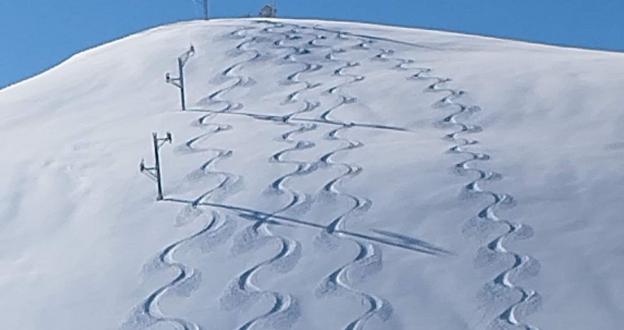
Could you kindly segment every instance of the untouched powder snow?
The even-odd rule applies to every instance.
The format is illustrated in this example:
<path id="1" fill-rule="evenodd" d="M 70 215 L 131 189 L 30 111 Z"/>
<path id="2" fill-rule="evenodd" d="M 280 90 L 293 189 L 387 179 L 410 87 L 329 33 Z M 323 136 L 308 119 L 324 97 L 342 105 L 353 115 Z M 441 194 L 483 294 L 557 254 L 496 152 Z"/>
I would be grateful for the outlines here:
<path id="1" fill-rule="evenodd" d="M 448 33 L 352 23 L 294 20 L 229 20 L 182 23 L 153 29 L 79 54 L 41 75 L 0 91 L 0 120 L 2 168 L 0 179 L 0 316 L 2 329 L 409 329 L 621 329 L 624 322 L 624 206 L 624 54 L 560 48 Z M 165 200 L 156 203 L 155 184 L 138 171 L 139 160 L 153 164 L 151 132 L 172 133 L 174 142 L 161 147 Z M 188 111 L 180 111 L 178 89 L 164 82 L 165 71 L 177 75 L 176 59 L 192 45 L 196 51 L 185 67 Z"/>

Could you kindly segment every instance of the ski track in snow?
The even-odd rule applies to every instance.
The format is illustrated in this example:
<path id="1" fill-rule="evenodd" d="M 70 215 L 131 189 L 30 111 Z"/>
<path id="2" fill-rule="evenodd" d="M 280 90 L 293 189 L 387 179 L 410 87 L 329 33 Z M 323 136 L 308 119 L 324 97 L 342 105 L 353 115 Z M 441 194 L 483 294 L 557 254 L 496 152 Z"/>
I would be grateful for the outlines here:
<path id="1" fill-rule="evenodd" d="M 445 117 L 437 124 L 442 127 L 454 126 L 460 129 L 446 135 L 445 138 L 457 144 L 448 150 L 452 153 L 466 155 L 470 157 L 454 166 L 459 175 L 477 174 L 477 178 L 464 186 L 464 191 L 469 194 L 489 196 L 493 201 L 480 211 L 465 227 L 464 232 L 468 235 L 487 235 L 493 224 L 506 226 L 504 233 L 496 237 L 479 250 L 477 263 L 487 265 L 499 257 L 506 257 L 512 259 L 512 265 L 496 275 L 484 288 L 482 295 L 486 301 L 507 307 L 488 325 L 492 329 L 515 329 L 538 330 L 538 328 L 520 320 L 538 309 L 541 304 L 541 297 L 538 292 L 521 286 L 515 283 L 519 280 L 535 276 L 539 273 L 540 263 L 530 256 L 524 255 L 508 250 L 504 243 L 513 239 L 526 239 L 532 236 L 533 230 L 528 226 L 498 217 L 496 210 L 513 204 L 513 197 L 508 194 L 481 189 L 479 183 L 502 179 L 502 174 L 479 168 L 470 164 L 489 160 L 491 155 L 466 150 L 467 147 L 479 144 L 477 140 L 461 137 L 466 134 L 477 133 L 483 129 L 479 126 L 467 124 L 459 118 L 481 110 L 478 106 L 469 106 L 456 101 L 464 95 L 464 91 L 442 87 L 442 85 L 449 83 L 452 79 L 430 76 L 432 70 L 428 68 L 416 68 L 418 72 L 410 78 L 417 80 L 435 80 L 425 91 L 429 92 L 444 92 L 450 94 L 437 102 L 434 106 L 441 108 L 456 107 L 457 111 Z M 336 33 L 340 36 L 356 36 L 364 39 L 358 48 L 370 49 L 370 45 L 377 41 L 428 49 L 426 46 L 391 39 L 345 32 L 337 30 L 321 28 L 314 26 L 314 30 Z M 375 56 L 375 60 L 385 61 L 390 60 L 398 62 L 394 70 L 414 70 L 408 66 L 415 64 L 414 60 L 394 57 L 396 51 L 390 48 L 380 48 L 380 53 Z M 520 294 L 517 299 L 509 296 L 515 292 Z"/>
<path id="2" fill-rule="evenodd" d="M 282 117 L 282 124 L 294 127 L 280 136 L 280 141 L 287 143 L 294 146 L 281 150 L 271 156 L 270 161 L 275 163 L 296 165 L 295 170 L 280 177 L 273 182 L 270 187 L 270 191 L 278 194 L 287 193 L 291 196 L 291 202 L 275 213 L 276 214 L 281 213 L 294 208 L 303 206 L 309 204 L 310 198 L 303 193 L 292 190 L 285 185 L 286 181 L 297 176 L 307 175 L 315 171 L 318 168 L 316 162 L 301 161 L 290 161 L 282 159 L 285 155 L 296 151 L 308 149 L 315 147 L 314 142 L 307 140 L 293 140 L 291 136 L 313 131 L 317 129 L 317 125 L 313 123 L 294 123 L 289 120 L 297 115 L 312 111 L 319 107 L 321 103 L 307 100 L 303 100 L 303 107 L 288 114 Z M 307 63 L 298 59 L 298 56 L 307 54 L 310 52 L 304 48 L 293 46 L 285 46 L 285 41 L 296 40 L 299 38 L 294 31 L 278 32 L 274 32 L 275 28 L 284 27 L 281 25 L 274 25 L 266 28 L 262 30 L 263 33 L 274 34 L 281 38 L 273 43 L 275 48 L 290 50 L 290 52 L 282 58 L 287 64 L 303 66 L 303 68 L 289 75 L 286 79 L 285 84 L 300 85 L 304 87 L 289 94 L 282 105 L 287 105 L 299 103 L 299 98 L 305 92 L 317 88 L 320 84 L 299 79 L 303 74 L 320 70 L 322 65 Z"/>
<path id="3" fill-rule="evenodd" d="M 159 303 L 166 293 L 172 290 L 177 290 L 181 295 L 189 296 L 198 286 L 201 281 L 200 271 L 175 260 L 174 255 L 179 248 L 186 245 L 193 245 L 198 238 L 205 236 L 215 242 L 201 244 L 202 247 L 213 247 L 220 244 L 233 233 L 232 224 L 225 219 L 220 221 L 223 217 L 218 211 L 211 211 L 212 217 L 210 222 L 198 231 L 164 248 L 155 262 L 147 268 L 159 269 L 163 268 L 174 269 L 177 273 L 176 277 L 171 281 L 150 294 L 142 304 L 141 308 L 136 308 L 131 318 L 122 325 L 122 329 L 128 329 L 147 328 L 158 323 L 168 323 L 185 330 L 201 330 L 200 326 L 192 321 L 179 318 L 166 316 L 159 308 Z M 203 153 L 210 152 L 216 154 L 202 164 L 198 170 L 186 177 L 190 180 L 195 180 L 202 176 L 215 176 L 219 177 L 219 183 L 194 199 L 193 203 L 182 210 L 178 217 L 178 223 L 185 224 L 189 219 L 197 218 L 203 213 L 198 207 L 201 203 L 219 193 L 227 193 L 240 182 L 240 177 L 228 172 L 218 171 L 213 169 L 218 161 L 231 157 L 233 151 L 214 148 L 203 148 L 195 146 L 211 136 L 232 129 L 231 125 L 209 122 L 215 114 L 208 114 L 197 119 L 192 124 L 208 131 L 186 141 L 178 151 L 185 153 Z M 218 98 L 234 88 L 249 86 L 248 79 L 243 76 L 235 76 L 236 82 L 210 95 L 206 100 L 211 104 L 225 104 L 225 108 L 218 110 L 223 112 L 232 111 L 242 107 L 242 105 Z M 231 72 L 245 63 L 257 59 L 260 55 L 256 54 L 253 58 L 233 65 L 221 74 L 229 79 Z M 236 37 L 249 28 L 242 28 L 233 32 L 230 36 Z M 246 43 L 238 44 L 237 49 L 242 49 Z"/>
<path id="4" fill-rule="evenodd" d="M 213 123 L 207 123 L 209 117 L 203 116 L 196 121 L 197 125 L 203 128 L 207 128 L 209 131 L 191 139 L 185 142 L 183 151 L 195 153 L 198 152 L 214 153 L 215 155 L 202 164 L 198 169 L 187 176 L 188 180 L 196 180 L 203 176 L 218 176 L 220 180 L 219 184 L 211 188 L 194 199 L 190 207 L 195 208 L 207 199 L 217 194 L 230 192 L 234 188 L 240 185 L 241 179 L 240 177 L 231 173 L 221 171 L 217 171 L 214 167 L 217 162 L 231 157 L 234 151 L 215 148 L 198 148 L 194 146 L 215 134 L 231 130 L 233 127 L 227 124 Z"/>
<path id="5" fill-rule="evenodd" d="M 175 317 L 167 316 L 159 309 L 159 302 L 168 291 L 181 286 L 186 283 L 192 286 L 196 285 L 200 278 L 200 273 L 195 269 L 176 261 L 173 255 L 179 247 L 206 232 L 212 229 L 216 221 L 214 216 L 209 224 L 196 234 L 178 241 L 164 248 L 157 258 L 157 264 L 151 267 L 174 269 L 177 273 L 176 277 L 173 280 L 162 286 L 148 296 L 139 308 L 136 308 L 131 317 L 122 327 L 122 329 L 146 329 L 158 323 L 168 323 L 172 325 L 177 329 L 192 330 L 199 330 L 200 326 L 191 321 Z"/>
<path id="6" fill-rule="evenodd" d="M 200 238 L 204 238 L 208 240 L 214 240 L 210 245 L 215 246 L 223 242 L 231 233 L 228 227 L 228 223 L 223 220 L 218 212 L 212 212 L 210 221 L 198 231 L 192 235 L 179 240 L 165 247 L 159 254 L 155 261 L 145 268 L 149 271 L 160 269 L 173 269 L 176 273 L 175 278 L 153 292 L 137 307 L 133 311 L 129 319 L 122 325 L 120 329 L 146 329 L 160 323 L 167 323 L 177 329 L 190 330 L 201 330 L 200 326 L 192 321 L 177 317 L 167 316 L 160 308 L 159 303 L 169 291 L 187 297 L 199 286 L 201 279 L 201 273 L 197 270 L 176 260 L 174 255 L 181 247 L 190 245 Z"/>
<path id="7" fill-rule="evenodd" d="M 232 84 L 216 91 L 202 99 L 197 103 L 201 106 L 210 106 L 221 105 L 224 107 L 212 111 L 215 111 L 206 115 L 207 119 L 211 117 L 216 113 L 226 113 L 236 111 L 244 108 L 243 104 L 223 99 L 222 96 L 237 88 L 253 86 L 256 83 L 251 77 L 235 73 L 244 66 L 262 60 L 262 55 L 258 50 L 248 49 L 248 46 L 256 41 L 257 37 L 248 38 L 245 32 L 256 29 L 246 26 L 238 29 L 229 34 L 228 37 L 238 39 L 243 39 L 230 53 L 231 57 L 236 57 L 251 53 L 251 57 L 235 63 L 223 70 L 217 78 L 217 80 L 222 80 L 226 81 L 235 80 Z M 205 109 L 196 109 L 189 109 L 189 111 L 196 111 L 200 112 Z M 203 123 L 203 119 L 200 119 L 200 123 Z"/>
<path id="8" fill-rule="evenodd" d="M 350 277 L 357 276 L 362 278 L 380 270 L 383 266 L 381 250 L 373 244 L 352 240 L 357 244 L 359 252 L 357 256 L 349 263 L 334 271 L 324 279 L 319 292 L 325 294 L 341 288 L 360 297 L 367 306 L 367 311 L 346 325 L 345 330 L 352 330 L 363 329 L 368 320 L 376 316 L 384 321 L 390 319 L 393 309 L 389 302 L 373 294 L 358 290 L 352 286 Z M 339 133 L 346 132 L 351 126 L 346 122 L 344 127 L 337 128 L 329 133 L 327 139 L 344 142 L 346 146 L 335 150 L 323 156 L 322 161 L 329 166 L 336 166 L 345 168 L 346 172 L 327 183 L 323 188 L 324 193 L 346 196 L 353 201 L 353 207 L 333 220 L 328 227 L 328 233 L 332 234 L 343 229 L 348 218 L 368 210 L 373 202 L 365 198 L 344 192 L 338 188 L 341 183 L 348 179 L 352 179 L 361 173 L 362 168 L 356 164 L 335 162 L 333 158 L 336 154 L 364 147 L 364 143 L 343 137 Z M 331 115 L 344 105 L 357 102 L 356 98 L 340 93 L 340 88 L 345 86 L 363 81 L 366 77 L 345 73 L 346 70 L 361 65 L 356 62 L 342 61 L 345 63 L 333 73 L 338 76 L 349 77 L 350 81 L 330 88 L 328 92 L 333 95 L 337 95 L 340 100 L 338 104 L 324 112 L 321 116 L 324 120 L 331 120 Z M 344 53 L 344 51 L 332 52 L 326 56 L 329 61 L 341 62 L 335 58 L 336 53 Z M 362 47 L 366 42 L 360 42 L 356 47 Z M 343 38 L 341 34 L 336 34 L 336 38 Z"/>
<path id="9" fill-rule="evenodd" d="M 292 295 L 283 293 L 263 290 L 256 285 L 253 280 L 256 274 L 263 269 L 267 268 L 280 273 L 286 273 L 293 269 L 301 256 L 301 243 L 275 234 L 269 228 L 268 216 L 257 218 L 255 223 L 244 230 L 235 249 L 240 253 L 250 250 L 256 246 L 272 241 L 277 242 L 279 246 L 277 253 L 267 260 L 261 262 L 242 273 L 230 286 L 229 291 L 222 298 L 223 305 L 228 309 L 237 308 L 239 304 L 244 303 L 252 297 L 267 296 L 273 298 L 273 304 L 269 311 L 253 318 L 242 325 L 237 329 L 242 330 L 251 329 L 258 325 L 263 325 L 273 328 L 291 328 L 300 315 L 298 303 Z M 305 165 L 297 163 L 297 170 L 272 182 L 271 188 L 280 193 L 287 193 L 291 194 L 291 200 L 284 206 L 272 214 L 281 213 L 303 202 L 305 198 L 302 194 L 284 187 L 283 184 L 289 176 L 302 175 L 305 171 Z M 289 163 L 282 160 L 281 157 L 288 152 L 307 148 L 311 146 L 302 141 L 296 143 L 295 147 L 286 149 L 273 154 L 270 160 L 280 163 Z M 297 129 L 285 133 L 280 137 L 284 142 L 292 143 L 290 136 L 297 133 L 302 133 L 316 127 L 313 125 L 298 125 Z M 289 125 L 288 118 L 296 114 L 306 111 L 311 111 L 314 106 L 310 103 L 306 103 L 306 107 L 302 110 L 298 110 L 282 118 L 281 123 Z M 252 38 L 253 43 L 259 44 L 265 41 L 273 42 L 278 47 L 286 36 L 281 36 L 280 40 L 275 41 L 262 39 L 257 37 Z M 289 96 L 287 102 L 294 102 L 295 96 Z M 260 32 L 271 33 L 266 28 Z M 285 57 L 294 56 L 295 51 Z M 257 54 L 262 54 L 257 50 L 253 50 Z"/>
<path id="10" fill-rule="evenodd" d="M 499 217 L 496 211 L 504 206 L 511 207 L 514 201 L 511 195 L 483 189 L 480 185 L 486 182 L 503 179 L 501 174 L 479 167 L 475 163 L 490 160 L 490 155 L 466 149 L 479 144 L 478 140 L 466 138 L 465 135 L 482 131 L 480 126 L 468 124 L 464 120 L 472 114 L 481 110 L 478 106 L 469 106 L 456 101 L 465 95 L 465 91 L 444 87 L 452 79 L 430 76 L 431 69 L 421 68 L 409 79 L 420 80 L 434 80 L 425 91 L 449 94 L 433 105 L 437 108 L 456 108 L 457 110 L 436 123 L 441 127 L 458 127 L 459 129 L 448 134 L 444 138 L 456 144 L 449 149 L 450 153 L 465 155 L 469 158 L 454 165 L 456 172 L 461 175 L 476 174 L 477 178 L 464 185 L 464 192 L 470 195 L 480 195 L 488 197 L 493 201 L 468 222 L 464 229 L 464 233 L 470 236 L 486 236 L 498 225 L 506 226 L 506 230 L 478 251 L 477 263 L 487 267 L 499 258 L 510 258 L 513 264 L 494 277 L 492 281 L 487 283 L 481 295 L 487 302 L 506 307 L 488 326 L 492 329 L 514 329 L 537 330 L 538 328 L 525 322 L 521 319 L 538 309 L 541 302 L 541 296 L 536 291 L 520 286 L 516 281 L 536 276 L 539 271 L 539 262 L 534 258 L 508 250 L 504 243 L 513 239 L 526 239 L 532 237 L 532 229 L 528 226 Z M 408 70 L 406 66 L 414 63 L 410 60 L 401 60 L 396 68 Z M 520 295 L 517 299 L 512 297 L 515 293 Z M 379 56 L 387 58 L 387 54 Z"/>
<path id="11" fill-rule="evenodd" d="M 308 41 L 307 45 L 312 48 L 322 49 L 329 48 L 329 53 L 324 58 L 330 62 L 337 63 L 340 67 L 334 71 L 333 75 L 349 78 L 346 82 L 341 83 L 328 89 L 327 93 L 338 97 L 338 103 L 324 111 L 321 115 L 321 120 L 329 122 L 338 122 L 342 125 L 328 134 L 327 139 L 347 144 L 324 155 L 320 159 L 320 166 L 330 166 L 343 168 L 345 172 L 329 181 L 322 187 L 322 194 L 345 197 L 352 201 L 354 205 L 350 209 L 331 221 L 326 230 L 319 239 L 326 244 L 331 244 L 330 239 L 332 235 L 345 239 L 340 234 L 346 220 L 353 215 L 366 211 L 371 206 L 371 201 L 365 198 L 342 192 L 337 188 L 343 180 L 356 177 L 362 170 L 358 165 L 354 164 L 334 162 L 332 159 L 336 154 L 363 147 L 363 143 L 345 138 L 340 136 L 340 132 L 348 130 L 352 125 L 341 121 L 332 119 L 331 114 L 342 106 L 356 102 L 356 98 L 340 93 L 340 88 L 352 84 L 362 81 L 365 77 L 344 73 L 347 69 L 361 65 L 358 63 L 339 60 L 334 55 L 345 53 L 345 49 L 335 49 L 330 46 L 320 45 L 316 43 L 328 38 L 324 36 L 317 36 L 315 39 Z M 375 244 L 365 243 L 350 238 L 346 240 L 354 242 L 358 248 L 358 254 L 352 261 L 329 274 L 323 281 L 318 291 L 320 295 L 324 295 L 341 290 L 359 298 L 367 308 L 365 312 L 350 322 L 344 329 L 349 330 L 363 329 L 367 321 L 376 315 L 382 320 L 388 320 L 392 313 L 392 307 L 387 301 L 372 294 L 354 289 L 351 277 L 363 278 L 381 269 L 382 265 L 381 251 Z M 285 24 L 297 30 L 308 29 L 300 25 Z M 335 38 L 342 40 L 351 40 L 336 32 Z M 365 42 L 358 42 L 355 47 L 361 48 Z"/>

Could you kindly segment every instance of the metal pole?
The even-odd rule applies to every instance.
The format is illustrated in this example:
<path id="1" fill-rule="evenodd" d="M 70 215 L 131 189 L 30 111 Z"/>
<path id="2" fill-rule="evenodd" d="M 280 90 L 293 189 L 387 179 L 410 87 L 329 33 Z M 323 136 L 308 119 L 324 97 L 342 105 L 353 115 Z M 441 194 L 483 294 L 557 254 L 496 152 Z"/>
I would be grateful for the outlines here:
<path id="1" fill-rule="evenodd" d="M 204 5 L 204 19 L 207 20 L 209 19 L 209 1 L 207 0 L 205 0 L 203 1 Z"/>
<path id="2" fill-rule="evenodd" d="M 159 201 L 163 199 L 163 191 L 162 187 L 160 162 L 159 151 L 159 141 L 157 135 L 157 133 L 153 133 L 154 155 L 155 153 L 155 170 L 157 185 L 157 200 L 160 200 Z"/>
<path id="3" fill-rule="evenodd" d="M 141 173 L 143 173 L 151 179 L 157 182 L 157 201 L 163 200 L 163 193 L 162 178 L 159 149 L 166 143 L 172 143 L 172 135 L 168 131 L 165 138 L 159 138 L 157 133 L 152 133 L 154 152 L 154 167 L 149 167 L 145 165 L 145 161 L 141 160 L 139 167 Z"/>
<path id="4" fill-rule="evenodd" d="M 178 58 L 179 74 L 180 88 L 181 98 L 181 102 L 182 110 L 184 111 L 186 110 L 185 93 L 184 73 L 184 69 L 183 68 L 184 64 L 182 61 L 182 59 Z"/>
<path id="5" fill-rule="evenodd" d="M 186 110 L 185 80 L 184 73 L 184 67 L 189 59 L 195 54 L 195 49 L 191 44 L 191 48 L 177 58 L 178 68 L 179 73 L 177 77 L 173 77 L 168 73 L 165 74 L 165 81 L 170 84 L 171 84 L 180 89 L 180 99 L 181 103 L 182 111 Z"/>

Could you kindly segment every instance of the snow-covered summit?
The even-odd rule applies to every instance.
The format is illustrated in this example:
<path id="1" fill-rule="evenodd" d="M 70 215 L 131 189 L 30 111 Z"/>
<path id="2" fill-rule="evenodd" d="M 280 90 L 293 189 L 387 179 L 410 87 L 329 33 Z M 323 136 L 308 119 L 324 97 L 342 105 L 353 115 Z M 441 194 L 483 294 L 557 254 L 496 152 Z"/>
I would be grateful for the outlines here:
<path id="1" fill-rule="evenodd" d="M 619 329 L 624 322 L 624 229 L 621 198 L 624 194 L 624 58 L 622 54 L 562 48 L 449 33 L 353 23 L 295 20 L 231 20 L 182 23 L 156 28 L 79 54 L 43 74 L 0 91 L 0 130 L 2 162 L 0 181 L 0 318 L 5 329 L 533 329 Z M 155 202 L 155 185 L 137 170 L 140 159 L 152 164 L 151 133 L 172 133 L 173 143 L 161 147 L 164 201 Z M 184 67 L 187 111 L 181 111 L 178 90 L 163 80 L 166 72 L 177 75 L 176 59 L 193 45 L 195 51 Z"/>

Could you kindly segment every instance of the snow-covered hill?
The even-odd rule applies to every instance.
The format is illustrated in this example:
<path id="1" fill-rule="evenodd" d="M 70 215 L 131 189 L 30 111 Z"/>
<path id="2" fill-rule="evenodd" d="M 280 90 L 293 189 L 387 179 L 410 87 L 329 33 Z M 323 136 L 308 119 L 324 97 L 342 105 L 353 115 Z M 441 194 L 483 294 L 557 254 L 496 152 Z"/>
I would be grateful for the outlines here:
<path id="1" fill-rule="evenodd" d="M 624 319 L 624 205 L 624 54 L 558 48 L 448 33 L 350 23 L 288 20 L 217 20 L 208 22 L 188 22 L 157 28 L 81 53 L 44 74 L 0 91 L 1 169 L 0 184 L 0 315 L 1 329 L 375 329 L 621 329 Z M 165 201 L 155 202 L 155 185 L 137 170 L 140 159 L 152 164 L 151 132 L 172 133 L 174 142 L 161 148 Z M 165 71 L 177 75 L 176 58 L 193 44 L 196 51 L 186 65 L 187 112 L 180 111 L 177 88 L 164 82 Z"/>

